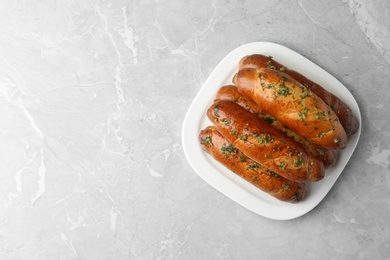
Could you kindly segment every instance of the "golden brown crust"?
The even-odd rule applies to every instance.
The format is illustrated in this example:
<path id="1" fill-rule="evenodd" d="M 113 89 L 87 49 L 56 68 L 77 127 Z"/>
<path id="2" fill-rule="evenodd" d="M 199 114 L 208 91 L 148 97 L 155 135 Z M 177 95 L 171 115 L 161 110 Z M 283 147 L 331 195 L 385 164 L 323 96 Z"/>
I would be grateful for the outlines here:
<path id="1" fill-rule="evenodd" d="M 217 93 L 215 99 L 218 100 L 228 100 L 233 101 L 244 108 L 260 117 L 262 119 L 294 140 L 302 144 L 307 150 L 310 153 L 317 158 L 321 160 L 324 164 L 325 168 L 327 168 L 334 164 L 336 160 L 336 156 L 334 150 L 329 150 L 312 143 L 306 138 L 296 133 L 282 124 L 281 122 L 264 111 L 259 105 L 249 98 L 245 96 L 239 92 L 236 86 L 232 85 L 227 85 L 221 87 Z"/>
<path id="2" fill-rule="evenodd" d="M 240 92 L 249 97 L 262 107 L 264 111 L 270 114 L 292 130 L 307 138 L 312 142 L 327 149 L 341 149 L 346 146 L 347 136 L 337 116 L 331 108 L 321 99 L 293 78 L 282 72 L 267 68 L 259 68 L 253 69 L 240 69 L 234 78 L 234 82 Z"/>
<path id="3" fill-rule="evenodd" d="M 218 100 L 211 105 L 207 112 L 207 116 L 214 124 L 217 130 L 233 145 L 253 160 L 274 172 L 288 179 L 295 181 L 318 181 L 322 179 L 324 175 L 324 166 L 322 162 L 307 152 L 305 148 L 249 111 L 234 102 L 225 100 Z"/>
<path id="4" fill-rule="evenodd" d="M 252 54 L 254 55 L 249 55 L 242 58 L 239 63 L 239 69 L 250 68 L 254 68 L 265 67 L 277 70 L 284 72 L 292 77 L 312 91 L 315 94 L 322 99 L 325 103 L 331 107 L 338 117 L 348 137 L 357 132 L 359 127 L 359 123 L 357 119 L 353 114 L 351 109 L 342 101 L 338 97 L 326 90 L 318 84 L 312 81 L 296 71 L 290 69 L 277 62 L 270 57 L 264 55 L 256 54 Z"/>
<path id="5" fill-rule="evenodd" d="M 305 183 L 300 183 L 291 181 L 282 177 L 253 161 L 230 143 L 212 126 L 209 126 L 200 132 L 199 139 L 203 149 L 215 159 L 227 168 L 236 174 L 263 191 L 282 201 L 291 202 L 297 202 L 302 200 L 307 194 L 307 187 Z"/>

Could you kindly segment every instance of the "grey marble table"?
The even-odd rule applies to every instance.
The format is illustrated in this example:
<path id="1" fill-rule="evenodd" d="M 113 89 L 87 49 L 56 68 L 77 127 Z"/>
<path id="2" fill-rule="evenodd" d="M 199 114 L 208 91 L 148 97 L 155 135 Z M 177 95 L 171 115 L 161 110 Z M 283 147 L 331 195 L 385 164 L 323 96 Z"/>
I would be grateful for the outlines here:
<path id="1" fill-rule="evenodd" d="M 205 1 L 47 1 L 1 1 L 0 9 L 0 259 L 307 259 L 390 259 L 390 253 L 390 122 L 389 118 L 390 104 L 390 2 L 385 0 L 273 1 Z M 289 47 L 322 67 L 345 85 L 357 100 L 362 114 L 362 135 L 354 154 L 336 183 L 321 203 L 304 216 L 288 221 L 277 221 L 260 216 L 237 204 L 203 181 L 189 165 L 183 151 L 181 132 L 184 116 L 191 102 L 211 72 L 223 57 L 242 44 L 256 41 L 270 41 Z"/>

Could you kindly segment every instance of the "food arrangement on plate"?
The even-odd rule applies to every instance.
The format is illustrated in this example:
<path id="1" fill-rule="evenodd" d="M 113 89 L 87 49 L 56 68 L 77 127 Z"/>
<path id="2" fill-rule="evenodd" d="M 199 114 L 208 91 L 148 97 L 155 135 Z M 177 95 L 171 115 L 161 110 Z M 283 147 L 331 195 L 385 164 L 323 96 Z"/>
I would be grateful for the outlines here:
<path id="1" fill-rule="evenodd" d="M 204 151 L 211 155 L 215 160 L 259 189 L 282 201 L 291 202 L 299 202 L 309 196 L 307 182 L 320 182 L 326 174 L 326 169 L 331 168 L 336 162 L 336 151 L 346 148 L 348 138 L 357 133 L 359 129 L 359 121 L 353 113 L 351 108 L 338 97 L 296 71 L 281 64 L 269 56 L 260 54 L 245 55 L 239 62 L 237 71 L 232 79 L 232 84 L 221 86 L 209 107 L 206 114 L 212 125 L 207 126 L 199 132 L 198 139 Z"/>

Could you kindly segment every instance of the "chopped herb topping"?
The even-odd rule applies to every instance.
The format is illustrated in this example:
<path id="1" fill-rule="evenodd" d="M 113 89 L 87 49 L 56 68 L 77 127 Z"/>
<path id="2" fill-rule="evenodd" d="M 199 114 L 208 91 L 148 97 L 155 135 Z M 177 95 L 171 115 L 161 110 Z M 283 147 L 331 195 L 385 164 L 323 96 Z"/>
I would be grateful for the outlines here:
<path id="1" fill-rule="evenodd" d="M 298 193 L 299 192 L 296 192 L 292 195 L 291 200 L 299 200 Z"/>
<path id="2" fill-rule="evenodd" d="M 238 131 L 230 131 L 229 133 L 235 136 L 236 138 L 238 135 Z"/>
<path id="3" fill-rule="evenodd" d="M 246 160 L 244 156 L 240 156 L 239 159 L 240 162 L 245 162 Z"/>
<path id="4" fill-rule="evenodd" d="M 258 164 L 249 164 L 246 169 L 247 170 L 258 170 L 262 167 Z"/>
<path id="5" fill-rule="evenodd" d="M 299 167 L 303 165 L 304 161 L 302 158 L 297 158 L 295 161 L 294 165 L 295 167 Z"/>
<path id="6" fill-rule="evenodd" d="M 275 120 L 275 118 L 268 116 L 264 118 L 265 121 L 270 124 L 273 124 Z"/>
<path id="7" fill-rule="evenodd" d="M 281 169 L 285 169 L 287 165 L 285 162 L 280 162 L 280 165 L 279 165 Z"/>
<path id="8" fill-rule="evenodd" d="M 287 182 L 283 184 L 282 187 L 282 191 L 285 191 L 289 189 L 290 187 L 290 183 Z"/>
<path id="9" fill-rule="evenodd" d="M 307 108 L 305 103 L 304 100 L 300 100 L 298 103 L 298 105 L 299 105 L 303 108 L 302 110 L 298 112 L 298 116 L 300 121 L 304 121 L 306 118 L 307 112 L 309 109 Z"/>
<path id="10" fill-rule="evenodd" d="M 257 137 L 258 142 L 261 143 L 266 143 L 273 142 L 274 140 L 269 134 L 265 135 L 261 135 L 255 134 L 253 135 L 256 139 Z"/>
<path id="11" fill-rule="evenodd" d="M 211 136 L 207 136 L 201 140 L 203 141 L 201 142 L 208 144 L 209 145 L 213 145 L 212 142 Z"/>
<path id="12" fill-rule="evenodd" d="M 245 141 L 247 140 L 247 136 L 245 135 L 241 135 L 240 138 L 240 140 Z"/>
<path id="13" fill-rule="evenodd" d="M 284 96 L 290 95 L 291 93 L 289 88 L 283 84 L 281 84 L 280 87 L 279 91 L 278 89 L 278 94 Z"/>
<path id="14" fill-rule="evenodd" d="M 230 154 L 234 155 L 238 153 L 238 149 L 236 148 L 231 144 L 230 143 L 227 147 L 226 144 L 222 144 L 224 145 L 221 147 L 221 151 L 223 155 L 224 153 L 225 158 L 228 158 Z"/>
<path id="15" fill-rule="evenodd" d="M 305 107 L 304 106 L 303 110 L 299 111 L 298 113 L 299 119 L 300 121 L 304 121 L 306 118 L 307 113 L 308 109 Z"/>
<path id="16" fill-rule="evenodd" d="M 323 132 L 319 134 L 318 133 L 317 137 L 322 138 L 327 134 L 324 132 Z"/>
<path id="17" fill-rule="evenodd" d="M 302 100 L 309 96 L 309 94 L 305 86 L 301 85 L 301 88 L 302 92 L 300 96 L 300 97 Z"/>
<path id="18" fill-rule="evenodd" d="M 328 120 L 328 118 L 325 113 L 324 111 L 320 111 L 322 112 L 317 112 L 316 114 L 316 118 L 317 120 L 321 120 L 325 121 L 323 120 Z"/>
<path id="19" fill-rule="evenodd" d="M 219 115 L 218 116 L 219 107 L 218 109 L 218 104 L 215 104 L 214 107 L 213 111 L 214 115 L 214 116 L 218 117 Z"/>
<path id="20" fill-rule="evenodd" d="M 273 61 L 268 61 L 266 65 L 267 65 L 268 68 L 273 69 L 278 69 L 277 66 L 273 65 L 272 62 Z"/>
<path id="21" fill-rule="evenodd" d="M 231 121 L 229 118 L 225 118 L 220 120 L 221 124 L 228 126 L 230 125 Z"/>
<path id="22" fill-rule="evenodd" d="M 324 152 L 323 148 L 317 148 L 316 150 L 318 151 L 320 155 L 324 155 Z"/>
<path id="23" fill-rule="evenodd" d="M 334 141 L 336 143 L 340 143 L 342 140 L 339 138 L 335 138 Z"/>

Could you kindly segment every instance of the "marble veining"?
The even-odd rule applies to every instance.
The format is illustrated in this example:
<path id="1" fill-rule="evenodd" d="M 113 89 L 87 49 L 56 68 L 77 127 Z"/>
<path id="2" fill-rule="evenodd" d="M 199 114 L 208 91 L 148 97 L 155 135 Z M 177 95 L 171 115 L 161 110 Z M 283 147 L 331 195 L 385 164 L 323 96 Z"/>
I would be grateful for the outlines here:
<path id="1" fill-rule="evenodd" d="M 218 0 L 186 1 L 144 1 L 120 0 L 121 1 L 2 1 L 0 5 L 0 259 L 242 259 L 390 259 L 390 231 L 388 225 L 390 214 L 390 122 L 388 118 L 390 92 L 387 88 L 390 81 L 390 2 L 382 0 L 329 0 L 318 2 L 303 0 L 254 1 Z M 181 141 L 181 129 L 186 111 L 207 77 L 222 58 L 237 46 L 254 41 L 272 41 L 286 46 L 305 56 L 332 74 L 348 88 L 359 104 L 363 122 L 360 142 L 348 165 L 326 198 L 312 212 L 291 221 L 275 221 L 256 215 L 227 198 L 204 182 L 192 169 L 185 158 Z"/>

